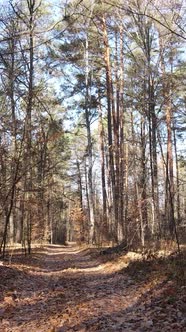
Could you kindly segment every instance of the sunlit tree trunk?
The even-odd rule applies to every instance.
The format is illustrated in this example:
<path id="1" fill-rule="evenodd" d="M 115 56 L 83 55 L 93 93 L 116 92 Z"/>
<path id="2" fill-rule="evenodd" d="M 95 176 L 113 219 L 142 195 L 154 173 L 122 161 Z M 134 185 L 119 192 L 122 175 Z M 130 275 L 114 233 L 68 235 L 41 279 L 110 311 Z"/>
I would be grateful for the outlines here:
<path id="1" fill-rule="evenodd" d="M 145 51 L 147 60 L 147 75 L 148 79 L 147 84 L 148 106 L 148 113 L 149 135 L 149 142 L 150 160 L 151 180 L 152 200 L 151 231 L 153 235 L 157 228 L 159 212 L 158 191 L 158 183 L 157 160 L 157 123 L 155 109 L 154 85 L 154 80 L 151 68 L 151 43 L 150 28 L 146 26 L 146 43 L 145 41 L 146 49 Z"/>
<path id="2" fill-rule="evenodd" d="M 23 198 L 26 202 L 26 206 L 24 207 L 25 215 L 24 222 L 25 220 L 25 227 L 24 227 L 26 231 L 25 238 L 27 245 L 28 253 L 31 254 L 31 247 L 32 225 L 32 208 L 31 204 L 32 200 L 32 178 L 33 174 L 32 161 L 33 163 L 32 156 L 32 119 L 33 97 L 33 90 L 34 82 L 33 84 L 34 74 L 34 19 L 35 7 L 36 3 L 35 0 L 27 0 L 27 6 L 29 14 L 28 21 L 29 38 L 28 42 L 28 46 L 29 52 L 27 65 L 28 69 L 28 93 L 26 109 L 25 128 L 25 166 L 26 170 L 24 188 L 24 198 Z"/>
<path id="3" fill-rule="evenodd" d="M 94 238 L 95 217 L 94 210 L 94 200 L 93 179 L 93 167 L 92 146 L 92 140 L 90 124 L 90 112 L 91 96 L 89 91 L 90 87 L 89 85 L 90 81 L 89 72 L 89 50 L 88 35 L 86 35 L 85 48 L 85 86 L 86 90 L 85 103 L 85 117 L 86 121 L 87 139 L 87 144 L 88 166 L 88 188 L 89 210 L 89 243 L 93 244 Z"/>
<path id="4" fill-rule="evenodd" d="M 101 165 L 101 171 L 102 187 L 102 191 L 103 209 L 103 222 L 107 224 L 107 198 L 106 185 L 105 162 L 105 153 L 104 134 L 104 128 L 103 121 L 101 104 L 101 100 L 99 100 L 98 110 L 99 114 L 99 143 L 100 147 Z"/>
<path id="5" fill-rule="evenodd" d="M 174 151 L 175 155 L 176 169 L 176 192 L 177 200 L 176 198 L 177 204 L 177 217 L 178 225 L 180 224 L 181 220 L 181 212 L 180 195 L 180 177 L 179 170 L 178 157 L 177 144 L 175 128 L 173 129 L 174 143 Z"/>
<path id="6" fill-rule="evenodd" d="M 111 183 L 112 204 L 112 208 L 111 213 L 113 215 L 112 226 L 112 230 L 113 238 L 116 242 L 117 240 L 117 214 L 115 185 L 116 185 L 115 173 L 114 156 L 113 130 L 114 126 L 113 121 L 115 117 L 115 110 L 113 110 L 113 88 L 111 71 L 110 56 L 110 49 L 108 39 L 107 28 L 105 19 L 104 14 L 101 19 L 102 32 L 103 36 L 104 52 L 104 59 L 106 74 L 106 81 L 107 103 L 107 121 L 108 143 L 108 159 L 109 175 Z M 112 218 L 111 215 L 110 218 Z"/>
<path id="7" fill-rule="evenodd" d="M 119 74 L 120 78 L 119 87 L 119 120 L 118 118 L 120 128 L 119 135 L 120 146 L 119 147 L 119 175 L 120 173 L 119 184 L 120 191 L 119 204 L 120 209 L 119 213 L 120 217 L 120 221 L 123 233 L 122 235 L 126 242 L 127 242 L 127 216 L 128 194 L 128 174 L 127 170 L 128 166 L 128 153 L 127 146 L 124 147 L 124 133 L 124 77 L 124 32 L 122 23 L 121 21 L 119 31 L 120 53 L 120 57 Z M 126 182 L 124 181 L 126 178 Z M 125 188 L 125 193 L 124 191 Z M 125 198 L 125 203 L 124 201 Z"/>
<path id="8" fill-rule="evenodd" d="M 82 187 L 83 189 L 82 181 L 81 166 L 79 160 L 76 160 L 76 164 L 78 173 L 78 190 L 79 194 L 80 206 L 82 210 L 83 208 L 83 191 Z"/>
<path id="9" fill-rule="evenodd" d="M 174 182 L 173 159 L 173 146 L 172 139 L 173 141 L 172 126 L 172 101 L 171 92 L 170 77 L 167 76 L 166 71 L 163 50 L 163 43 L 161 35 L 160 37 L 160 55 L 161 59 L 162 77 L 162 83 L 164 103 L 166 123 L 167 133 L 167 145 L 166 168 L 166 180 L 165 187 L 166 191 L 165 202 L 165 210 L 170 232 L 172 236 L 173 234 L 175 225 L 174 208 Z"/>

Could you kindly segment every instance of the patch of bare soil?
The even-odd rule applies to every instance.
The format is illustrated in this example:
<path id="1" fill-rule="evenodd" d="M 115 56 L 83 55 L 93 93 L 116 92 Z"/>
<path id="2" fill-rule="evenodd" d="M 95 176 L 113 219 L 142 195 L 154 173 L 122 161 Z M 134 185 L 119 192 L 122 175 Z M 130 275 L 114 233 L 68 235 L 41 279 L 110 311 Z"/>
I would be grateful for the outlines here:
<path id="1" fill-rule="evenodd" d="M 125 253 L 119 256 L 108 255 L 103 257 L 95 249 L 83 250 L 73 246 L 48 246 L 35 252 L 31 257 L 24 257 L 17 253 L 11 258 L 11 264 L 4 262 L 0 266 L 0 332 L 56 332 L 77 331 L 82 332 L 89 331 L 112 332 L 123 331 L 130 332 L 134 331 L 141 332 L 149 331 L 153 332 L 164 331 L 184 332 L 186 327 L 186 287 L 184 283 L 184 258 L 170 257 L 145 260 L 137 253 Z M 179 274 L 176 272 L 180 269 Z"/>

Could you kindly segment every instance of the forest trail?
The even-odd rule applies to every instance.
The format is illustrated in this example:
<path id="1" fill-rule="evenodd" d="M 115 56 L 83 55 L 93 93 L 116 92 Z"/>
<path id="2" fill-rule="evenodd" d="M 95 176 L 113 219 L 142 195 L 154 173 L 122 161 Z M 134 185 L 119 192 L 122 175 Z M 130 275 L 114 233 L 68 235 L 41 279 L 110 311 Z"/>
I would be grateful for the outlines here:
<path id="1" fill-rule="evenodd" d="M 77 331 L 82 332 L 89 331 L 112 332 L 123 331 L 130 332 L 134 331 L 141 332 L 150 331 L 154 332 L 163 331 L 172 331 L 183 332 L 186 321 L 184 317 L 186 310 L 185 286 L 177 286 L 171 281 L 166 279 L 159 271 L 155 265 L 151 266 L 147 264 L 139 265 L 135 259 L 133 269 L 126 269 L 132 256 L 127 255 L 111 260 L 99 255 L 97 249 L 80 249 L 72 244 L 66 247 L 52 245 L 37 250 L 30 258 L 14 254 L 11 261 L 0 266 L 0 332 L 56 332 Z"/>

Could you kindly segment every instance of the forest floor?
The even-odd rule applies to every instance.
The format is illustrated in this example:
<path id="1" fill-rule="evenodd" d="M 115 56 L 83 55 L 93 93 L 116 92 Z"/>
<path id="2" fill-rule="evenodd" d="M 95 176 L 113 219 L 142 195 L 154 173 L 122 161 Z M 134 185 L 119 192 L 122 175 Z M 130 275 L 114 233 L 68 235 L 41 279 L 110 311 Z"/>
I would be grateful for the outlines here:
<path id="1" fill-rule="evenodd" d="M 186 331 L 186 292 L 184 263 L 185 255 L 179 258 L 174 254 L 158 257 L 148 255 L 144 258 L 141 254 L 133 252 L 116 254 L 100 253 L 100 249 L 81 249 L 74 245 L 62 246 L 54 246 L 50 245 L 37 250 L 29 257 L 22 256 L 18 250 L 4 262 L 0 262 L 0 332 L 57 332 L 76 331 L 83 332 L 87 331 L 114 332 L 124 331 L 129 332 L 135 331 L 140 332 L 150 331 L 155 332 L 172 331 L 180 332 Z"/>

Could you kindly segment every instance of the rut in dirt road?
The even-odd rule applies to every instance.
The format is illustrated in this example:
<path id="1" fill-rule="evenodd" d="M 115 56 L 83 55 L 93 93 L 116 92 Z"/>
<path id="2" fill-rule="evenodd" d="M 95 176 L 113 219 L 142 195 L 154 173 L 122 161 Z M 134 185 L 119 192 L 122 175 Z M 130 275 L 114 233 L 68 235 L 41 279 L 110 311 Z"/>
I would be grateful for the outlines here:
<path id="1" fill-rule="evenodd" d="M 162 277 L 154 283 L 151 279 L 143 278 L 138 280 L 124 271 L 128 263 L 128 257 L 123 257 L 114 261 L 103 262 L 95 249 L 84 250 L 73 246 L 48 246 L 35 252 L 31 258 L 25 258 L 18 254 L 13 256 L 12 265 L 2 266 L 2 277 L 5 273 L 6 278 L 1 286 L 2 293 L 0 311 L 0 332 L 40 332 L 91 331 L 114 331 L 152 331 L 157 332 L 163 329 L 167 331 L 184 331 L 184 320 L 179 302 L 175 307 L 167 303 L 162 304 L 163 290 L 171 285 Z"/>

